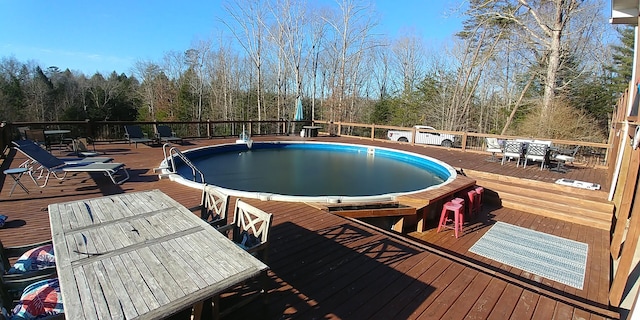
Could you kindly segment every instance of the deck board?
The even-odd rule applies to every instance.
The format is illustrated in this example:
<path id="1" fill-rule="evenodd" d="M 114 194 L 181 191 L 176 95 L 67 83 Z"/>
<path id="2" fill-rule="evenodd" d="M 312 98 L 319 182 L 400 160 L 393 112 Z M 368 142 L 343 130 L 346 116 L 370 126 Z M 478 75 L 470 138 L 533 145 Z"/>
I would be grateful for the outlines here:
<path id="1" fill-rule="evenodd" d="M 318 318 L 336 319 L 355 318 L 403 319 L 410 318 L 485 319 L 489 318 L 540 319 L 547 317 L 563 318 L 570 315 L 587 319 L 599 319 L 616 314 L 607 310 L 609 276 L 608 235 L 606 231 L 506 208 L 485 206 L 483 213 L 467 223 L 461 238 L 455 239 L 452 230 L 435 231 L 436 222 L 428 219 L 425 232 L 412 232 L 409 239 L 402 239 L 393 233 L 324 211 L 303 203 L 288 203 L 247 199 L 249 203 L 274 214 L 268 264 L 271 268 L 268 285 L 269 309 L 263 309 L 259 300 L 229 315 L 226 319 L 261 318 L 265 319 Z M 7 195 L 12 183 L 10 178 L 0 182 L 0 213 L 10 216 L 6 227 L 0 229 L 0 238 L 5 245 L 16 245 L 50 239 L 47 205 L 51 203 L 158 188 L 188 208 L 198 206 L 200 199 L 200 192 L 157 177 L 153 172 L 162 157 L 162 149 L 140 145 L 137 149 L 124 144 L 104 144 L 96 146 L 98 150 L 124 164 L 131 170 L 131 180 L 117 187 L 100 175 L 77 174 L 62 182 L 50 181 L 51 185 L 43 189 L 36 188 L 29 180 L 22 180 L 32 193 L 27 195 L 18 188 L 10 199 Z M 579 290 L 539 277 L 468 252 L 469 248 L 497 221 L 504 222 L 588 243 L 589 253 L 585 289 Z M 322 140 L 379 145 L 411 151 L 442 159 L 458 168 L 491 172 L 548 182 L 563 177 L 599 183 L 608 191 L 605 169 L 576 167 L 565 175 L 534 167 L 516 168 L 514 162 L 503 165 L 484 161 L 487 155 L 442 148 L 393 144 L 385 142 L 334 137 Z M 214 143 L 227 143 L 232 139 L 190 141 L 183 149 Z M 10 156 L 2 165 L 6 169 L 17 165 L 23 159 L 19 154 Z"/>

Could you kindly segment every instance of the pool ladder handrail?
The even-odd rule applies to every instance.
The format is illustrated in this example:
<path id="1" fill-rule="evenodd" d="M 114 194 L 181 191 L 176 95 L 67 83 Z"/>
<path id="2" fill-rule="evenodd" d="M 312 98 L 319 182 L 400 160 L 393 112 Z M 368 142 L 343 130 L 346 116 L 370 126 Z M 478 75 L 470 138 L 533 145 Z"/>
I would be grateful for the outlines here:
<path id="1" fill-rule="evenodd" d="M 167 161 L 167 165 L 163 167 L 156 169 L 167 169 L 171 173 L 176 174 L 176 167 L 174 159 L 177 157 L 181 159 L 185 164 L 191 168 L 193 176 L 193 181 L 196 181 L 196 173 L 200 175 L 202 185 L 205 184 L 205 181 L 203 173 L 176 147 L 172 147 L 170 143 L 164 143 L 163 146 L 163 153 L 165 161 Z M 168 152 L 167 151 L 167 147 L 171 147 Z"/>

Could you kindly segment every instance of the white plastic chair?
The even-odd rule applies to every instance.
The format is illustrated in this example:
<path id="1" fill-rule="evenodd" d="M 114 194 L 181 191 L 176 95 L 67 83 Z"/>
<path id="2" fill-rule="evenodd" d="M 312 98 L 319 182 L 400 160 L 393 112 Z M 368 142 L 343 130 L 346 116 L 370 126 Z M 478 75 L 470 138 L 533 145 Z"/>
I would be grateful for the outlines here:
<path id="1" fill-rule="evenodd" d="M 485 138 L 486 140 L 486 147 L 485 151 L 490 152 L 492 156 L 491 157 L 488 161 L 494 162 L 498 161 L 496 157 L 497 152 L 498 153 L 502 153 L 503 151 L 499 143 L 497 138 Z"/>

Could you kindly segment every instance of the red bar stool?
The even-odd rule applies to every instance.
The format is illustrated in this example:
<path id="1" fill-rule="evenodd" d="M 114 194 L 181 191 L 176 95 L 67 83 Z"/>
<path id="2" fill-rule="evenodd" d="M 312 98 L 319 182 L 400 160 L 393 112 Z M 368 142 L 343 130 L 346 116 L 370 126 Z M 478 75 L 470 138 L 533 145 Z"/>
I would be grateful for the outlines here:
<path id="1" fill-rule="evenodd" d="M 460 203 L 456 203 L 449 201 L 443 205 L 443 207 L 437 231 L 438 232 L 443 228 L 454 228 L 455 237 L 458 238 L 460 232 L 462 232 L 462 221 L 464 213 L 464 207 Z M 453 213 L 453 219 L 449 218 L 449 213 Z M 453 226 L 448 225 L 448 222 L 453 222 Z"/>
<path id="2" fill-rule="evenodd" d="M 460 204 L 462 207 L 462 213 L 460 219 L 460 229 L 462 232 L 464 224 L 465 205 L 465 199 L 464 199 L 460 197 L 457 197 L 453 199 L 452 198 L 451 202 Z"/>
<path id="3" fill-rule="evenodd" d="M 477 213 L 478 195 L 474 188 L 472 189 L 467 191 L 467 196 L 469 200 L 469 204 L 467 214 L 471 217 L 475 216 Z"/>
<path id="4" fill-rule="evenodd" d="M 480 186 L 477 186 L 475 189 L 476 192 L 478 197 L 478 200 L 476 204 L 477 207 L 476 212 L 479 213 L 482 211 L 482 207 L 483 199 L 484 188 Z"/>

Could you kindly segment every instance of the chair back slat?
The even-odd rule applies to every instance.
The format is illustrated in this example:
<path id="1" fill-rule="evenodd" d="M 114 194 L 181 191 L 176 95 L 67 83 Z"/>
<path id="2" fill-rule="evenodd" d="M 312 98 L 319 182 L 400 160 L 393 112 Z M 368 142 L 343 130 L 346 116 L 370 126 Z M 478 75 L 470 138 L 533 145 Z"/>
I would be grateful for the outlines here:
<path id="1" fill-rule="evenodd" d="M 222 226 L 227 224 L 227 214 L 229 202 L 229 196 L 223 193 L 213 186 L 207 185 L 204 187 L 201 205 L 201 218 L 213 226 L 216 227 Z"/>
<path id="2" fill-rule="evenodd" d="M 505 154 L 509 154 L 520 155 L 522 150 L 522 142 L 514 141 L 507 141 L 505 145 L 504 152 Z"/>
<path id="3" fill-rule="evenodd" d="M 530 143 L 527 147 L 526 156 L 532 156 L 543 157 L 547 154 L 548 147 L 546 144 L 534 143 Z"/>
<path id="4" fill-rule="evenodd" d="M 261 243 L 266 243 L 268 240 L 269 231 L 272 219 L 272 215 L 250 205 L 239 199 L 236 201 L 235 216 L 235 223 L 240 231 L 245 231 L 260 239 Z"/>

